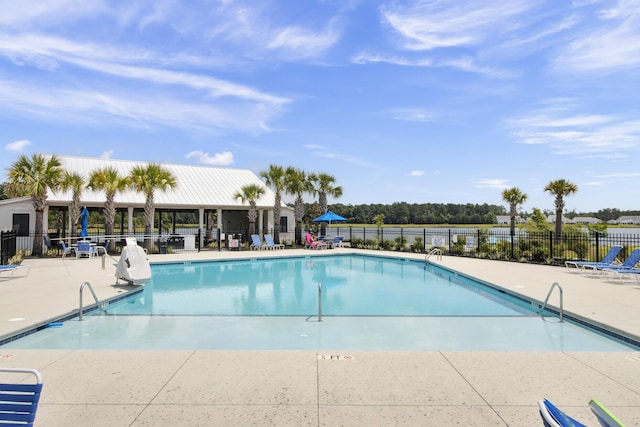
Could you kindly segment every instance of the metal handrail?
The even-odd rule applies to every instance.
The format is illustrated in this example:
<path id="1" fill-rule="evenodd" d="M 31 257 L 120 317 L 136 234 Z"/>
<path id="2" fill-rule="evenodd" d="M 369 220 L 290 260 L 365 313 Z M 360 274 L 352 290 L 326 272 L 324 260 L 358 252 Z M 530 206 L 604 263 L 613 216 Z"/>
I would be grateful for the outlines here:
<path id="1" fill-rule="evenodd" d="M 432 255 L 437 255 L 437 259 L 440 260 L 442 260 L 442 250 L 438 248 L 433 248 L 425 257 L 425 262 L 427 262 Z"/>
<path id="2" fill-rule="evenodd" d="M 98 299 L 90 283 L 86 281 L 81 284 L 79 292 L 79 321 L 83 321 L 83 288 L 87 285 L 93 297 L 97 307 L 101 310 L 106 314 L 107 313 L 106 309 L 102 307 L 102 305 Z"/>
<path id="3" fill-rule="evenodd" d="M 322 304 L 321 300 L 322 294 L 322 286 L 320 282 L 318 282 L 318 321 L 321 322 L 322 320 Z"/>
<path id="4" fill-rule="evenodd" d="M 556 287 L 559 289 L 560 295 L 560 322 L 563 322 L 563 290 L 561 286 L 560 286 L 558 282 L 554 282 L 551 286 L 542 306 L 541 307 L 538 313 L 542 316 L 542 315 L 554 288 Z"/>

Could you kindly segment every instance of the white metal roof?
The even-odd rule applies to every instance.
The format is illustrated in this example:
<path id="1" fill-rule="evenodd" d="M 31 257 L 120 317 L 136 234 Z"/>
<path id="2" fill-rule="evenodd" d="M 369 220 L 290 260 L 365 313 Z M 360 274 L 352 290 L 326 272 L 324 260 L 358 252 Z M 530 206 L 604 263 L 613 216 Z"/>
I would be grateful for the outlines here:
<path id="1" fill-rule="evenodd" d="M 272 209 L 275 201 L 275 195 L 253 171 L 245 169 L 217 168 L 213 167 L 171 164 L 161 164 L 176 177 L 177 186 L 164 192 L 157 191 L 154 196 L 155 208 L 204 208 L 245 209 L 248 207 L 233 196 L 245 185 L 256 184 L 265 188 L 265 193 L 257 202 L 257 208 L 262 209 Z M 147 162 L 56 155 L 60 161 L 65 170 L 83 175 L 87 182 L 92 171 L 106 167 L 113 167 L 123 176 L 128 176 L 133 167 L 139 165 L 145 166 Z M 115 197 L 116 204 L 121 207 L 126 206 L 143 207 L 145 202 L 145 196 L 132 190 L 128 189 L 126 191 L 117 193 Z M 103 206 L 105 199 L 104 191 L 92 191 L 85 188 L 81 196 L 81 204 L 89 206 Z M 48 196 L 48 203 L 66 205 L 70 203 L 72 196 L 72 192 L 50 192 Z"/>

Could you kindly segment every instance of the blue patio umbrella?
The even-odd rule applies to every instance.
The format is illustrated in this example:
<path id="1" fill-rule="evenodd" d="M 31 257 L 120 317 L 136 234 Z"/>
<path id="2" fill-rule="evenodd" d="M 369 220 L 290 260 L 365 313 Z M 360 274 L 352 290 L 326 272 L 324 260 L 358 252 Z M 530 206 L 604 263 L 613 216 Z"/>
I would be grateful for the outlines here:
<path id="1" fill-rule="evenodd" d="M 88 225 L 89 213 L 86 207 L 84 207 L 81 213 L 81 229 L 80 236 L 83 237 L 87 237 L 88 235 Z"/>
<path id="2" fill-rule="evenodd" d="M 346 221 L 347 219 L 339 215 L 338 215 L 331 211 L 327 211 L 326 213 L 312 220 L 312 222 L 318 222 L 322 223 L 323 222 L 331 224 L 332 222 L 341 221 Z"/>

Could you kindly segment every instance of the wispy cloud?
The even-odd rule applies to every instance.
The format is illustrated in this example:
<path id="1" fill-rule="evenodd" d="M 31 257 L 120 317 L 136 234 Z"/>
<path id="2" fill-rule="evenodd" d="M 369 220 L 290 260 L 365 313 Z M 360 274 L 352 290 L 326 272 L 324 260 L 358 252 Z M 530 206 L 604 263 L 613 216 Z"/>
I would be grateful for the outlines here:
<path id="1" fill-rule="evenodd" d="M 610 7 L 611 2 L 603 3 L 608 6 L 599 10 L 598 19 L 578 33 L 571 42 L 564 44 L 555 57 L 554 64 L 558 70 L 573 73 L 607 73 L 636 68 L 640 65 L 640 12 L 640 0 L 620 0 Z"/>
<path id="2" fill-rule="evenodd" d="M 435 114 L 427 110 L 416 108 L 401 108 L 399 109 L 392 109 L 387 112 L 390 117 L 396 120 L 408 121 L 413 122 L 427 122 L 432 121 L 436 118 Z"/>
<path id="3" fill-rule="evenodd" d="M 492 178 L 484 178 L 473 181 L 473 185 L 477 188 L 488 188 L 505 189 L 509 188 L 508 180 L 504 179 Z"/>
<path id="4" fill-rule="evenodd" d="M 16 152 L 20 152 L 24 151 L 24 149 L 30 145 L 32 143 L 28 140 L 18 140 L 7 144 L 5 145 L 6 150 Z"/>
<path id="5" fill-rule="evenodd" d="M 598 157 L 612 159 L 619 159 L 635 155 L 640 147 L 640 121 L 621 116 L 594 114 L 586 114 L 575 111 L 581 107 L 570 105 L 572 101 L 561 100 L 559 103 L 549 105 L 544 111 L 535 112 L 528 117 L 509 120 L 507 125 L 512 129 L 512 133 L 518 142 L 526 144 L 545 144 L 550 146 L 553 153 L 560 155 L 570 155 L 588 158 Z"/>
<path id="6" fill-rule="evenodd" d="M 454 3 L 434 1 L 426 1 L 412 2 L 407 5 L 392 5 L 382 8 L 382 16 L 386 23 L 404 39 L 403 47 L 410 50 L 427 50 L 442 48 L 477 45 L 485 41 L 492 35 L 510 29 L 515 18 L 529 10 L 532 6 L 531 2 L 520 0 L 506 2 L 498 0 L 488 0 L 483 2 L 467 1 L 462 0 Z"/>
<path id="7" fill-rule="evenodd" d="M 194 158 L 200 163 L 208 165 L 214 165 L 223 166 L 232 164 L 234 161 L 232 153 L 227 151 L 218 153 L 211 155 L 199 150 L 195 150 L 197 151 L 192 151 L 186 154 L 185 158 L 189 159 Z"/>
<path id="8" fill-rule="evenodd" d="M 290 26 L 274 31 L 266 45 L 268 49 L 282 52 L 282 55 L 289 59 L 294 58 L 300 58 L 317 57 L 321 55 L 339 40 L 341 34 L 337 19 L 332 19 L 322 31 L 315 31 L 299 26 Z"/>
<path id="9" fill-rule="evenodd" d="M 353 164 L 364 167 L 372 167 L 372 164 L 368 161 L 360 157 L 353 156 L 342 152 L 337 151 L 328 147 L 323 147 L 319 145 L 312 144 L 308 144 L 304 147 L 312 152 L 310 153 L 317 157 L 325 159 L 329 159 Z"/>
<path id="10" fill-rule="evenodd" d="M 425 171 L 423 170 L 411 170 L 408 175 L 411 176 L 417 177 L 419 176 L 423 176 L 425 173 Z"/>

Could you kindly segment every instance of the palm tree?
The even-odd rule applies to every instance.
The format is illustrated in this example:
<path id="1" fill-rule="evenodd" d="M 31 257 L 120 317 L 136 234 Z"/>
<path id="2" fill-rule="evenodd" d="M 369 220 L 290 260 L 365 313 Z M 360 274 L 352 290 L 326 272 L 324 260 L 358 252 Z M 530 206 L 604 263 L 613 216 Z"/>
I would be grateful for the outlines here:
<path id="1" fill-rule="evenodd" d="M 241 190 L 234 195 L 235 199 L 240 199 L 243 204 L 248 202 L 249 206 L 247 217 L 249 221 L 249 235 L 255 234 L 255 225 L 256 219 L 258 215 L 257 211 L 256 202 L 265 192 L 265 188 L 259 185 L 255 184 L 250 184 L 242 187 Z"/>
<path id="2" fill-rule="evenodd" d="M 103 211 L 105 219 L 105 236 L 111 241 L 110 246 L 115 248 L 115 240 L 113 234 L 115 215 L 115 197 L 118 192 L 125 190 L 129 182 L 128 178 L 121 176 L 115 168 L 111 167 L 105 167 L 91 172 L 87 187 L 93 191 L 104 190 L 106 198 Z"/>
<path id="3" fill-rule="evenodd" d="M 44 228 L 44 210 L 46 206 L 47 195 L 48 189 L 57 190 L 61 182 L 64 171 L 58 158 L 54 155 L 49 157 L 41 154 L 34 154 L 30 159 L 25 155 L 21 155 L 11 166 L 8 170 L 9 181 L 14 190 L 19 192 L 25 196 L 30 196 L 36 213 L 36 218 L 35 233 L 32 253 L 37 256 L 42 256 L 43 252 Z"/>
<path id="4" fill-rule="evenodd" d="M 80 204 L 82 191 L 85 185 L 84 177 L 78 173 L 65 171 L 60 186 L 63 191 L 72 191 L 72 201 L 69 207 L 69 214 L 72 224 L 70 232 L 71 237 L 77 237 L 78 233 L 77 228 L 81 213 L 81 208 Z"/>
<path id="5" fill-rule="evenodd" d="M 154 196 L 156 190 L 163 192 L 169 189 L 175 188 L 177 184 L 176 177 L 168 170 L 156 163 L 150 163 L 145 166 L 135 166 L 132 170 L 129 177 L 130 184 L 133 189 L 144 194 L 146 199 L 144 209 L 145 237 L 145 246 L 149 252 L 151 249 L 151 238 L 155 213 Z"/>
<path id="6" fill-rule="evenodd" d="M 318 200 L 320 215 L 322 215 L 328 211 L 328 206 L 327 197 L 330 196 L 337 198 L 342 197 L 343 190 L 341 186 L 333 186 L 336 180 L 335 177 L 329 174 L 321 173 L 310 175 L 309 179 L 314 183 L 314 193 L 318 195 Z M 326 234 L 326 223 L 322 223 L 320 234 L 322 235 Z"/>
<path id="7" fill-rule="evenodd" d="M 295 241 L 298 245 L 302 244 L 302 222 L 304 214 L 304 204 L 303 197 L 304 193 L 314 193 L 313 184 L 307 175 L 304 171 L 292 167 L 288 167 L 285 172 L 286 176 L 286 182 L 285 187 L 287 193 L 295 196 L 294 208 L 295 226 Z"/>
<path id="8" fill-rule="evenodd" d="M 285 189 L 286 179 L 285 171 L 283 167 L 275 165 L 270 165 L 268 170 L 260 172 L 260 176 L 265 179 L 265 183 L 273 189 L 275 194 L 274 207 L 274 243 L 280 243 L 279 237 L 280 225 L 281 199 L 282 193 Z"/>
<path id="9" fill-rule="evenodd" d="M 555 239 L 556 243 L 560 242 L 562 231 L 562 215 L 565 205 L 564 197 L 576 193 L 578 189 L 577 185 L 564 179 L 560 179 L 555 181 L 552 181 L 543 189 L 555 196 L 555 201 L 554 201 L 556 213 L 555 226 Z"/>
<path id="10" fill-rule="evenodd" d="M 510 204 L 510 235 L 513 236 L 515 235 L 515 220 L 517 213 L 517 206 L 523 204 L 527 199 L 527 195 L 521 192 L 519 188 L 515 187 L 509 189 L 505 189 L 502 193 L 503 200 Z"/>

